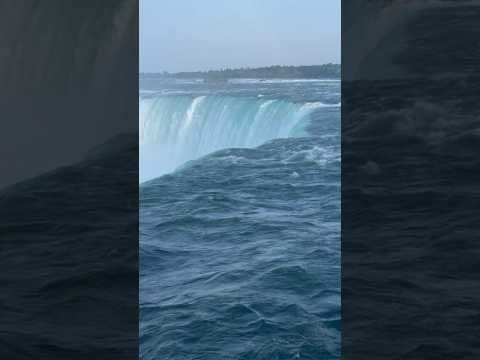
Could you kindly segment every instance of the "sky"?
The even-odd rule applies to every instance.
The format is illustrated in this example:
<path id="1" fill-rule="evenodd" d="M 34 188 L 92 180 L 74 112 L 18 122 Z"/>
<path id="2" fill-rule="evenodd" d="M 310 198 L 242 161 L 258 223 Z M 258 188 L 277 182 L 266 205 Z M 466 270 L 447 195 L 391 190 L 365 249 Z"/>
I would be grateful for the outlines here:
<path id="1" fill-rule="evenodd" d="M 254 67 L 274 65 L 312 65 L 332 62 L 340 64 L 341 34 L 341 0 L 140 0 L 140 72 L 172 72 L 221 69 L 221 68 Z"/>

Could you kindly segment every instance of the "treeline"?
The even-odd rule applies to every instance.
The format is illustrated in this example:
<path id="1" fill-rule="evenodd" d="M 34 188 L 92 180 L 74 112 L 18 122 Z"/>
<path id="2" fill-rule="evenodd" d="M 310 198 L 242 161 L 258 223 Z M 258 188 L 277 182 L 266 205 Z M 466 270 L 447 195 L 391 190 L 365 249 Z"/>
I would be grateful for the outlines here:
<path id="1" fill-rule="evenodd" d="M 336 79 L 341 77 L 341 65 L 330 63 L 329 64 L 306 66 L 279 66 L 281 65 L 267 67 L 253 68 L 248 67 L 244 68 L 232 69 L 228 68 L 220 70 L 189 72 L 170 73 L 166 72 L 160 73 L 141 73 L 140 76 L 144 78 L 170 78 L 183 79 L 202 78 L 206 80 L 223 80 L 235 78 L 242 79 L 240 78 L 269 79 L 275 78 L 282 79 L 293 79 L 298 78 L 304 79 L 331 78 Z"/>

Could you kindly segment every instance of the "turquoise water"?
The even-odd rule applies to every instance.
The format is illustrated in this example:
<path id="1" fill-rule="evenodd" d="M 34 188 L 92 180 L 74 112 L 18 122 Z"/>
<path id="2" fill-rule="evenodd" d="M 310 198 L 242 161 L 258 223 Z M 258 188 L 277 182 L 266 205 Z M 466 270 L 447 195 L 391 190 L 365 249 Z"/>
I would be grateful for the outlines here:
<path id="1" fill-rule="evenodd" d="M 140 106 L 140 234 L 140 353 L 142 359 L 338 359 L 340 355 L 340 81 L 256 81 L 252 80 L 212 86 L 193 81 L 180 83 L 141 83 Z"/>

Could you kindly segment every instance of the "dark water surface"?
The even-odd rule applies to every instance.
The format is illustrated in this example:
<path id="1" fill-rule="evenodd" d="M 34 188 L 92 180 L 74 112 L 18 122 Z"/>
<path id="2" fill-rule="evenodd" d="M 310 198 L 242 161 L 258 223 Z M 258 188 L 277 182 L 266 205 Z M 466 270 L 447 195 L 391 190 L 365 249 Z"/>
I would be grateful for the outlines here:
<path id="1" fill-rule="evenodd" d="M 187 107 L 187 111 L 171 111 L 178 119 L 183 136 L 189 136 L 188 130 L 196 131 L 200 143 L 215 140 L 210 131 L 200 131 L 194 125 L 199 123 L 216 130 L 242 131 L 246 134 L 265 134 L 274 139 L 253 147 L 241 142 L 241 135 L 217 132 L 215 136 L 230 136 L 232 144 L 198 159 L 186 163 L 173 172 L 141 184 L 140 193 L 140 357 L 147 359 L 338 359 L 340 355 L 340 168 L 340 82 L 246 82 L 239 84 L 220 85 L 214 88 L 199 84 L 141 84 L 141 103 L 145 96 L 158 101 L 177 101 L 185 107 L 185 102 L 177 97 L 191 97 L 191 102 L 204 95 L 210 108 L 204 111 Z M 274 125 L 283 108 L 292 112 L 286 115 L 286 123 L 298 115 L 296 111 L 306 106 L 314 109 L 300 116 L 299 126 L 279 140 Z M 224 114 L 237 116 L 235 126 L 219 127 L 218 121 L 232 121 Z M 165 118 L 157 107 L 156 113 L 148 113 L 150 121 L 155 123 L 155 115 Z M 192 147 L 187 155 L 194 159 L 198 148 Z M 162 132 L 162 123 L 150 128 Z M 263 104 L 271 110 L 258 113 Z M 214 111 L 224 111 L 222 117 Z"/>
<path id="2" fill-rule="evenodd" d="M 118 136 L 93 151 L 80 163 L 63 167 L 4 189 L 0 191 L 0 234 L 1 242 L 0 263 L 2 267 L 1 275 L 0 310 L 2 317 L 0 324 L 0 359 L 132 359 L 138 354 L 137 332 L 138 267 L 137 236 L 138 227 L 137 206 L 138 193 L 131 190 L 137 189 L 138 150 L 136 134 Z"/>

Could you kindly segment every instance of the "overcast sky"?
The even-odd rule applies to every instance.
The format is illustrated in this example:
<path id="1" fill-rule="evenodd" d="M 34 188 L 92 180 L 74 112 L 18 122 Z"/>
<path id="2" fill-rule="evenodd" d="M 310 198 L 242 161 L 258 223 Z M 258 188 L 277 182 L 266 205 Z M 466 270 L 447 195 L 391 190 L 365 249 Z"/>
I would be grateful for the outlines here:
<path id="1" fill-rule="evenodd" d="M 140 72 L 167 71 L 171 72 L 243 67 L 247 66 L 254 67 L 280 64 L 291 65 L 311 65 L 331 62 L 340 63 L 341 33 L 341 0 L 153 0 L 140 0 Z"/>

